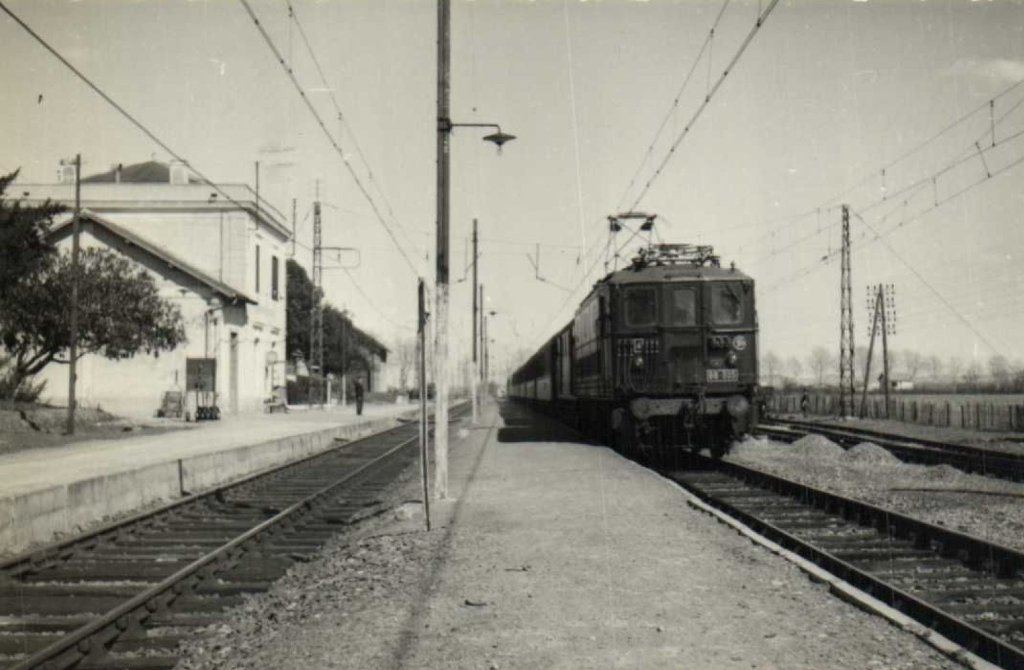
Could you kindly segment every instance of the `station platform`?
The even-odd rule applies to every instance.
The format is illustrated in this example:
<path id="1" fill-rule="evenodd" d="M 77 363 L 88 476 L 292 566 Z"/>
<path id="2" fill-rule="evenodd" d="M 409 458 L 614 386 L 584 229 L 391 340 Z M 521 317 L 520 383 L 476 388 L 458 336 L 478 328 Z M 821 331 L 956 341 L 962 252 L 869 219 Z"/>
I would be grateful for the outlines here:
<path id="1" fill-rule="evenodd" d="M 122 514 L 161 501 L 169 501 L 330 447 L 336 438 L 350 439 L 394 426 L 399 419 L 418 416 L 417 405 L 367 404 L 359 417 L 352 406 L 336 406 L 285 413 L 228 415 L 218 421 L 183 424 L 182 430 L 116 439 L 76 442 L 64 446 L 18 451 L 0 457 L 0 555 L 8 555 L 112 516 Z"/>
<path id="2" fill-rule="evenodd" d="M 892 622 L 833 596 L 829 582 L 811 578 L 796 558 L 759 543 L 710 512 L 675 484 L 601 445 L 589 443 L 567 428 L 516 405 L 489 406 L 475 426 L 465 425 L 454 434 L 450 455 L 450 499 L 431 502 L 434 530 L 424 534 L 421 515 L 372 530 L 364 544 L 353 541 L 327 552 L 263 604 L 254 602 L 233 624 L 240 636 L 207 641 L 208 649 L 246 649 L 244 667 L 307 668 L 456 668 L 496 670 L 515 668 L 686 668 L 690 669 L 959 668 L 963 666 Z M 281 612 L 301 611 L 292 622 Z M 384 556 L 372 547 L 392 547 Z"/>

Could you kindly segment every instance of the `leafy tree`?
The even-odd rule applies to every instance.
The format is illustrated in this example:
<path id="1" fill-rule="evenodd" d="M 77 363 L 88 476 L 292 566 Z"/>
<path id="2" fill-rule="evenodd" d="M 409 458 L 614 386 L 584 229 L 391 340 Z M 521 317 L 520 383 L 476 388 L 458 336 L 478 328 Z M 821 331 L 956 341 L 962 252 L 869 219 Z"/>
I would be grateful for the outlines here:
<path id="1" fill-rule="evenodd" d="M 130 358 L 139 352 L 154 353 L 173 349 L 185 340 L 184 326 L 178 308 L 159 296 L 154 280 L 144 269 L 122 256 L 103 249 L 83 249 L 80 254 L 78 275 L 79 297 L 78 341 L 80 355 L 95 353 L 110 359 Z M 70 345 L 71 288 L 73 272 L 70 253 L 58 255 L 8 289 L 0 319 L 0 342 L 12 360 L 9 382 L 16 388 L 51 362 L 67 363 L 64 356 Z"/>
<path id="2" fill-rule="evenodd" d="M 324 301 L 323 306 L 324 332 L 324 373 L 347 374 L 362 365 L 369 367 L 367 345 L 361 331 L 355 327 L 347 313 Z M 286 264 L 288 287 L 286 309 L 287 332 L 286 351 L 289 359 L 294 358 L 297 352 L 301 352 L 304 359 L 309 360 L 310 336 L 310 314 L 312 307 L 312 283 L 304 268 L 294 260 L 289 259 Z"/>
<path id="3" fill-rule="evenodd" d="M 48 201 L 39 206 L 27 207 L 17 200 L 12 201 L 3 194 L 17 177 L 18 170 L 5 176 L 0 176 L 0 311 L 3 311 L 4 301 L 15 286 L 41 269 L 51 261 L 56 249 L 45 238 L 54 217 L 66 208 Z"/>
<path id="4" fill-rule="evenodd" d="M 286 314 L 286 350 L 289 360 L 293 360 L 297 353 L 301 352 L 304 359 L 309 357 L 309 338 L 312 283 L 302 266 L 290 258 L 286 263 L 287 289 Z"/>

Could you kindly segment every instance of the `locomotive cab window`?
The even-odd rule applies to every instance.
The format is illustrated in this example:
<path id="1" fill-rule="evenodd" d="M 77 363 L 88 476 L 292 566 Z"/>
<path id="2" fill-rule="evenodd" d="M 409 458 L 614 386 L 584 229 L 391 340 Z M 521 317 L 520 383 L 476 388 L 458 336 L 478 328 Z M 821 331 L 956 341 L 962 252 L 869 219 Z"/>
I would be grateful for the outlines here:
<path id="1" fill-rule="evenodd" d="M 737 325 L 745 322 L 745 300 L 743 287 L 737 283 L 728 283 L 711 286 L 711 310 L 712 322 L 717 325 Z"/>
<path id="2" fill-rule="evenodd" d="M 669 326 L 696 326 L 696 292 L 692 287 L 670 286 L 665 289 L 665 324 Z"/>
<path id="3" fill-rule="evenodd" d="M 656 325 L 657 313 L 656 294 L 654 288 L 627 288 L 624 293 L 624 318 L 626 327 L 644 327 Z"/>

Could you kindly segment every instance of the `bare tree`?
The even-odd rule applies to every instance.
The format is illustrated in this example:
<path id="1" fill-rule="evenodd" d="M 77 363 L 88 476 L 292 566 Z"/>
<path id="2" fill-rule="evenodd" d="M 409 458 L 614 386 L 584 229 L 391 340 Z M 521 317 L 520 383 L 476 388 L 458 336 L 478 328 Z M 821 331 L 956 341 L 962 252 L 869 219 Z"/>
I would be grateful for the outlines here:
<path id="1" fill-rule="evenodd" d="M 817 381 L 818 387 L 823 387 L 825 382 L 825 378 L 831 369 L 836 366 L 836 357 L 828 350 L 820 346 L 814 348 L 809 355 L 808 362 L 810 368 Z"/>
<path id="2" fill-rule="evenodd" d="M 914 381 L 919 373 L 924 363 L 924 357 L 918 352 L 914 350 L 903 350 L 900 354 L 900 358 L 902 365 L 902 374 L 907 380 Z"/>
<path id="3" fill-rule="evenodd" d="M 1002 355 L 996 354 L 991 357 L 988 362 L 989 370 L 998 390 L 1007 390 L 1011 375 L 1010 364 L 1006 357 Z"/>
<path id="4" fill-rule="evenodd" d="M 952 391 L 957 392 L 960 379 L 960 375 L 964 364 L 962 359 L 954 356 L 949 359 L 947 363 L 947 373 L 953 387 Z"/>
<path id="5" fill-rule="evenodd" d="M 761 361 L 764 375 L 767 379 L 767 384 L 771 386 L 776 386 L 775 380 L 776 374 L 782 369 L 782 362 L 779 356 L 773 352 L 767 352 Z"/>
<path id="6" fill-rule="evenodd" d="M 972 360 L 969 364 L 963 375 L 963 379 L 969 389 L 974 390 L 976 389 L 981 375 L 979 366 L 976 361 Z"/>
<path id="7" fill-rule="evenodd" d="M 803 367 L 799 359 L 795 356 L 791 356 L 787 361 L 785 367 L 788 374 L 793 382 L 794 383 L 799 384 L 803 374 Z"/>
<path id="8" fill-rule="evenodd" d="M 403 391 L 408 390 L 408 383 L 410 375 L 416 364 L 416 358 L 417 346 L 415 340 L 411 339 L 407 339 L 398 343 L 395 354 L 398 362 L 399 380 L 399 387 Z"/>
<path id="9" fill-rule="evenodd" d="M 928 376 L 933 382 L 937 382 L 942 374 L 943 366 L 941 358 L 936 355 L 929 355 L 925 361 L 924 366 Z"/>

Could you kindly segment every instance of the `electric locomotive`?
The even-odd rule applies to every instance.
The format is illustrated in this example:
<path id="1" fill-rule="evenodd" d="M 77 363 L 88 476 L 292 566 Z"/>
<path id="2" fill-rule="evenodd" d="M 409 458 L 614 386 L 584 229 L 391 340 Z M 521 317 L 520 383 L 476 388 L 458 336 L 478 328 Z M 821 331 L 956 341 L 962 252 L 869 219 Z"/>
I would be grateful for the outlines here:
<path id="1" fill-rule="evenodd" d="M 723 455 L 735 437 L 750 430 L 757 421 L 757 323 L 753 280 L 734 267 L 724 268 L 710 246 L 679 244 L 655 244 L 642 249 L 630 266 L 600 279 L 578 308 L 575 317 L 510 377 L 508 395 L 576 425 L 582 431 L 625 452 L 667 453 L 680 447 L 710 448 L 714 456 Z"/>

